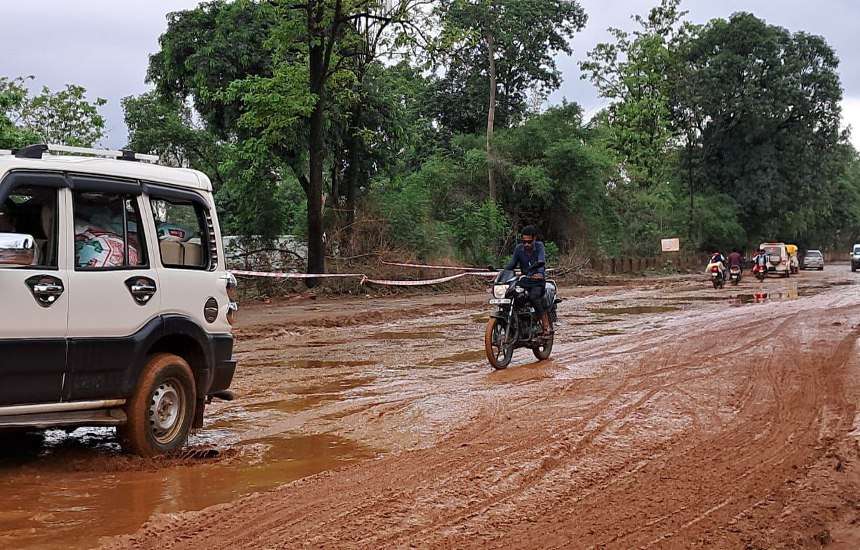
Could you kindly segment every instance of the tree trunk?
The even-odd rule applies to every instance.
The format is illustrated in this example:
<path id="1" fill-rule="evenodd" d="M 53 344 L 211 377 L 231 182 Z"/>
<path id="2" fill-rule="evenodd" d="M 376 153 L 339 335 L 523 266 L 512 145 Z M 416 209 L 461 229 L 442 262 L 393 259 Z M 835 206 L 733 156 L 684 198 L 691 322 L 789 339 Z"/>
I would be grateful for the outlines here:
<path id="1" fill-rule="evenodd" d="M 495 203 L 497 196 L 494 168 L 495 162 L 492 146 L 496 105 L 497 81 L 494 48 L 494 38 L 492 34 L 487 33 L 485 38 L 488 49 L 489 73 L 490 86 L 489 95 L 489 103 L 488 108 L 486 145 L 487 153 L 489 192 L 489 198 Z"/>
<path id="2" fill-rule="evenodd" d="M 348 143 L 348 166 L 344 177 L 344 181 L 346 201 L 345 207 L 346 211 L 344 233 L 344 240 L 349 243 L 349 248 L 350 254 L 354 252 L 353 242 L 355 218 L 356 218 L 356 201 L 357 191 L 359 187 L 360 165 L 360 152 L 359 148 L 360 142 L 355 136 L 350 136 Z"/>
<path id="3" fill-rule="evenodd" d="M 307 273 L 325 273 L 325 254 L 323 238 L 324 229 L 322 204 L 323 200 L 323 170 L 325 145 L 324 140 L 324 116 L 325 102 L 324 87 L 326 67 L 324 46 L 319 42 L 312 42 L 309 51 L 309 79 L 310 91 L 316 95 L 316 103 L 309 120 L 309 172 L 307 194 L 308 267 Z M 318 283 L 318 279 L 307 279 L 307 286 L 312 287 Z"/>
<path id="4" fill-rule="evenodd" d="M 310 119 L 309 162 L 308 211 L 308 264 L 307 273 L 325 273 L 325 254 L 323 238 L 324 229 L 322 212 L 323 192 L 323 164 L 324 160 L 323 115 L 323 103 L 320 97 Z M 308 279 L 308 286 L 314 286 L 318 282 L 314 279 Z"/>
<path id="5" fill-rule="evenodd" d="M 692 138 L 688 136 L 687 154 L 688 172 L 689 200 L 689 214 L 688 237 L 691 246 L 694 246 L 694 241 L 693 237 L 694 229 L 694 203 L 693 180 L 692 153 L 693 155 Z"/>

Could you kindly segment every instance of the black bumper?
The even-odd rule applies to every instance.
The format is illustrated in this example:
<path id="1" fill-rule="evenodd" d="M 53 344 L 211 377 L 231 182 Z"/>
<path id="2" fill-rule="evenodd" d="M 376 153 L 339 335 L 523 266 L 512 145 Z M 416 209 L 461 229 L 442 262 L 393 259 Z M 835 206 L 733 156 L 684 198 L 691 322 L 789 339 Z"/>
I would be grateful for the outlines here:
<path id="1" fill-rule="evenodd" d="M 229 388 L 234 375 L 237 363 L 232 357 L 233 345 L 233 340 L 232 336 L 226 335 L 212 337 L 213 357 L 214 359 L 212 384 L 209 389 L 209 394 Z"/>

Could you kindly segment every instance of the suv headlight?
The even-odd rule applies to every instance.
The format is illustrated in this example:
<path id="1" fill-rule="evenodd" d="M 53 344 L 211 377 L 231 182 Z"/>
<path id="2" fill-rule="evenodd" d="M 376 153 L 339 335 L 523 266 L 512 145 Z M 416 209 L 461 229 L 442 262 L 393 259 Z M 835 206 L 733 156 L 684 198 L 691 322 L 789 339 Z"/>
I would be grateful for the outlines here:
<path id="1" fill-rule="evenodd" d="M 494 285 L 493 290 L 493 296 L 499 299 L 504 298 L 507 292 L 507 285 Z"/>

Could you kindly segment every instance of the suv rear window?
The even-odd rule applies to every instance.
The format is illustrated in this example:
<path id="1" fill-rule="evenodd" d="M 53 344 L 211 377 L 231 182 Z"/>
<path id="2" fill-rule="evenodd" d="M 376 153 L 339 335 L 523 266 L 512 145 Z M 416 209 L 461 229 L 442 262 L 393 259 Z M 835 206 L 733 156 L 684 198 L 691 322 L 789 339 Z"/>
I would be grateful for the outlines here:
<path id="1" fill-rule="evenodd" d="M 199 269 L 206 269 L 209 265 L 209 250 L 207 244 L 207 231 L 206 214 L 202 206 L 194 202 L 189 202 L 158 198 L 153 197 L 150 201 L 152 208 L 162 262 L 165 267 Z"/>
<path id="2" fill-rule="evenodd" d="M 764 249 L 767 255 L 777 256 L 781 256 L 782 255 L 782 251 L 781 247 L 775 246 L 767 246 L 769 247 L 764 247 Z"/>

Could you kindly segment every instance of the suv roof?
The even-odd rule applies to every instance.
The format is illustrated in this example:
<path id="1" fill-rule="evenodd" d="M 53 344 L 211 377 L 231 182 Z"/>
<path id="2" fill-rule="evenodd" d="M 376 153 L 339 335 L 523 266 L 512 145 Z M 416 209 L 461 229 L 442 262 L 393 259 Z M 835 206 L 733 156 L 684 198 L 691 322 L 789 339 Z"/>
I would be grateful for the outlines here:
<path id="1" fill-rule="evenodd" d="M 137 155 L 138 159 L 132 160 L 118 160 L 118 158 L 102 158 L 95 156 L 60 154 L 45 154 L 38 158 L 22 158 L 4 150 L 0 155 L 0 176 L 11 170 L 48 170 L 113 176 L 132 179 L 165 183 L 176 186 L 211 192 L 212 186 L 207 176 L 199 171 L 185 168 L 178 168 L 137 161 L 139 159 L 149 159 L 149 156 Z M 111 151 L 101 150 L 88 150 L 73 148 L 65 148 L 90 152 L 97 155 L 110 156 Z"/>

